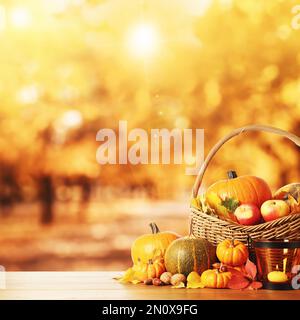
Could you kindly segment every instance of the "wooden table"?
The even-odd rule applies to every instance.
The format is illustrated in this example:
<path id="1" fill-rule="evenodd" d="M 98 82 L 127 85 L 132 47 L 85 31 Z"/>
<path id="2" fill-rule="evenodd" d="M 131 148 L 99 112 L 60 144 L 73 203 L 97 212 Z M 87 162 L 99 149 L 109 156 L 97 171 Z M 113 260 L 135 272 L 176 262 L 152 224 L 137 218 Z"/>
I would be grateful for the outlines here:
<path id="1" fill-rule="evenodd" d="M 273 299 L 296 300 L 300 299 L 300 290 L 282 291 L 276 291 L 264 290 L 252 291 L 248 290 L 242 291 L 238 290 L 204 289 L 173 289 L 169 286 L 162 287 L 146 286 L 142 284 L 136 285 L 128 285 L 120 284 L 111 278 L 121 273 L 117 272 L 8 272 L 5 274 L 6 280 L 6 289 L 0 289 L 0 299 L 24 300 L 33 299 L 49 300 L 54 299 L 79 299 L 98 300 L 143 299 L 147 300 L 156 299 L 179 299 L 204 300 L 211 299 L 216 300 L 225 299 L 256 300 Z"/>

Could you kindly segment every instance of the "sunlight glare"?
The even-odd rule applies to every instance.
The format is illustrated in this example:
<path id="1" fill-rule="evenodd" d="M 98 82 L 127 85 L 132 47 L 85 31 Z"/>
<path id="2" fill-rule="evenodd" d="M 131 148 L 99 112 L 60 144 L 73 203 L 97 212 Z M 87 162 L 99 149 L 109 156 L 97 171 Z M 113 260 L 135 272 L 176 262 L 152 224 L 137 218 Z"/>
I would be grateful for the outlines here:
<path id="1" fill-rule="evenodd" d="M 128 37 L 128 43 L 130 52 L 135 56 L 140 57 L 146 57 L 154 54 L 157 49 L 158 45 L 159 35 L 154 25 L 143 23 L 135 26 L 130 30 Z"/>
<path id="2" fill-rule="evenodd" d="M 61 121 L 64 127 L 69 128 L 73 128 L 80 127 L 83 121 L 81 112 L 77 110 L 69 110 L 64 113 L 61 119 Z"/>
<path id="3" fill-rule="evenodd" d="M 19 8 L 14 8 L 11 13 L 11 21 L 12 25 L 19 28 L 23 28 L 28 26 L 30 24 L 31 20 L 31 16 L 29 11 L 25 8 L 17 7 Z"/>

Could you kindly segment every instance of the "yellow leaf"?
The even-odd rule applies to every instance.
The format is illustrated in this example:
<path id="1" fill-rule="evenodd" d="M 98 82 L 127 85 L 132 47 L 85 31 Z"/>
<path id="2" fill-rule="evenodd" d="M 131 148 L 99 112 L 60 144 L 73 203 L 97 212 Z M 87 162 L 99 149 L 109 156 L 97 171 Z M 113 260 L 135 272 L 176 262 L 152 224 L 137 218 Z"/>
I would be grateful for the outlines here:
<path id="1" fill-rule="evenodd" d="M 201 277 L 196 271 L 192 271 L 188 276 L 187 278 L 187 282 L 200 282 L 201 278 Z"/>
<path id="2" fill-rule="evenodd" d="M 196 208 L 200 209 L 200 205 L 199 200 L 198 198 L 192 198 L 190 204 L 192 207 L 196 207 Z"/>
<path id="3" fill-rule="evenodd" d="M 191 283 L 191 282 L 187 284 L 187 288 L 190 289 L 196 289 L 201 288 L 201 289 L 205 287 L 203 283 L 200 282 L 196 283 Z"/>
<path id="4" fill-rule="evenodd" d="M 142 282 L 139 280 L 132 280 L 131 283 L 134 284 L 138 284 Z"/>
<path id="5" fill-rule="evenodd" d="M 293 196 L 292 197 L 289 193 L 287 197 L 289 199 L 287 200 L 290 207 L 290 212 L 293 213 L 300 213 L 300 205 L 299 200 L 296 200 Z"/>
<path id="6" fill-rule="evenodd" d="M 174 286 L 173 286 L 170 288 L 177 289 L 185 288 L 185 284 L 182 282 L 181 281 L 178 285 Z"/>
<path id="7" fill-rule="evenodd" d="M 236 219 L 233 213 L 227 208 L 221 203 L 223 203 L 221 198 L 215 193 L 211 193 L 207 195 L 206 194 L 206 199 L 211 208 L 214 209 L 218 216 L 226 220 L 236 221 Z"/>
<path id="8" fill-rule="evenodd" d="M 133 268 L 130 268 L 126 270 L 123 276 L 118 278 L 118 281 L 121 283 L 128 283 L 134 280 L 135 274 L 135 270 L 134 272 Z"/>
<path id="9" fill-rule="evenodd" d="M 204 288 L 204 286 L 201 282 L 201 276 L 196 272 L 194 271 L 190 273 L 187 278 L 187 288 L 195 289 L 198 288 Z"/>

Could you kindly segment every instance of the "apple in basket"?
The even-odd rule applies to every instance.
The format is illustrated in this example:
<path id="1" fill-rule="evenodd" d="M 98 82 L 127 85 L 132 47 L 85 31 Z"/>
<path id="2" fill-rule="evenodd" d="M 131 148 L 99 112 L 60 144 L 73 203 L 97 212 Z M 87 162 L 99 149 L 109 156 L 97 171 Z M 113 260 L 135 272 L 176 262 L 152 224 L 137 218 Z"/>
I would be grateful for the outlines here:
<path id="1" fill-rule="evenodd" d="M 243 225 L 254 225 L 259 223 L 262 217 L 259 209 L 256 205 L 252 204 L 243 204 L 236 208 L 234 212 L 234 214 L 239 223 Z"/>
<path id="2" fill-rule="evenodd" d="M 258 177 L 246 175 L 238 177 L 235 171 L 228 171 L 228 179 L 219 180 L 213 184 L 207 189 L 205 199 L 209 207 L 212 208 L 221 219 L 229 220 L 237 222 L 237 218 L 234 212 L 239 205 L 248 204 L 253 204 L 259 208 L 266 200 L 272 199 L 272 193 L 267 183 L 262 179 Z"/>
<path id="3" fill-rule="evenodd" d="M 290 213 L 290 208 L 288 204 L 283 200 L 268 200 L 263 203 L 261 207 L 261 213 L 263 217 L 263 218 L 266 222 L 270 221 L 286 216 Z"/>

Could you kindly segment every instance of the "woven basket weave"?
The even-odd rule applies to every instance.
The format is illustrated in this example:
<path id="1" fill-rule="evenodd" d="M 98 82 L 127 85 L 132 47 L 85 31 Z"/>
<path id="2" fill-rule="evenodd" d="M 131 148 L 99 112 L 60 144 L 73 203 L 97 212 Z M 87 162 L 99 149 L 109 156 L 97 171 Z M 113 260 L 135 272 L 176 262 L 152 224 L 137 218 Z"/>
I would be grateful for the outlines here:
<path id="1" fill-rule="evenodd" d="M 275 239 L 289 239 L 291 240 L 300 239 L 300 213 L 292 214 L 276 220 L 252 226 L 245 226 L 232 222 L 219 219 L 215 214 L 213 210 L 207 207 L 205 203 L 201 203 L 199 208 L 191 205 L 191 230 L 194 236 L 197 237 L 203 238 L 215 245 L 225 239 L 236 239 L 248 244 L 249 239 L 264 239 L 268 240 Z M 300 147 L 300 138 L 295 135 L 280 129 L 261 125 L 251 125 L 240 128 L 234 130 L 223 138 L 211 149 L 201 167 L 196 179 L 193 189 L 193 197 L 196 198 L 200 188 L 204 174 L 210 161 L 225 142 L 242 133 L 250 131 L 264 131 L 273 133 L 288 138 Z"/>

